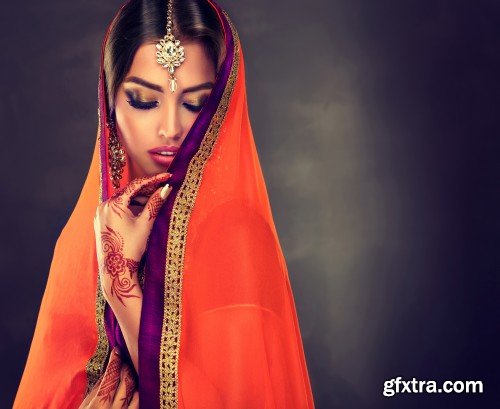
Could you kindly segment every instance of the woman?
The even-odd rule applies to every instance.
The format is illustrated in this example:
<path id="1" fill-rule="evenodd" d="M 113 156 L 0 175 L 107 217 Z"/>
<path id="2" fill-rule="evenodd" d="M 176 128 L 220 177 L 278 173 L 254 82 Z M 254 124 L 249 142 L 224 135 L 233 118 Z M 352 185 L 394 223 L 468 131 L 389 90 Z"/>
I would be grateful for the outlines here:
<path id="1" fill-rule="evenodd" d="M 16 397 L 14 408 L 140 407 L 150 408 L 310 408 L 314 406 L 292 292 L 272 215 L 247 112 L 243 54 L 238 35 L 227 14 L 212 0 L 141 1 L 133 0 L 123 5 L 109 27 L 103 43 L 99 81 L 99 121 L 97 141 L 89 173 L 75 209 L 58 240 L 26 367 Z"/>

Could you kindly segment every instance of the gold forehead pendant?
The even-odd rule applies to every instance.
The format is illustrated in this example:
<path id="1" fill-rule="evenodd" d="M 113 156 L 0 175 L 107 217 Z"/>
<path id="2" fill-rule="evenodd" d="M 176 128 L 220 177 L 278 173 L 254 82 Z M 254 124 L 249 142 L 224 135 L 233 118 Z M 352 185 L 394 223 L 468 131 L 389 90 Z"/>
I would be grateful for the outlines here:
<path id="1" fill-rule="evenodd" d="M 174 73 L 175 68 L 180 66 L 181 63 L 185 60 L 184 53 L 184 48 L 180 45 L 180 41 L 176 39 L 172 33 L 172 5 L 170 0 L 167 7 L 167 34 L 156 45 L 157 50 L 156 52 L 157 62 L 163 67 L 168 69 L 169 75 L 169 88 L 172 93 L 176 91 L 177 85 Z"/>

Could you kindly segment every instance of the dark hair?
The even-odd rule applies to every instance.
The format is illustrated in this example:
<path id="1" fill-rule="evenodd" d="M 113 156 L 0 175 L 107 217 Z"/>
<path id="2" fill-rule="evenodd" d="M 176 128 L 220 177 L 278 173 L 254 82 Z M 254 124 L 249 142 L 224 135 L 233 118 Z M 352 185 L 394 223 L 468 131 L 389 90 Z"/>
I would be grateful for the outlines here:
<path id="1" fill-rule="evenodd" d="M 117 91 L 129 70 L 136 52 L 142 44 L 156 42 L 163 38 L 166 33 L 167 13 L 167 0 L 130 0 L 128 4 L 120 11 L 112 22 L 110 32 L 104 49 L 104 68 L 109 109 L 113 111 Z M 213 61 L 216 73 L 225 56 L 224 34 L 217 15 L 215 11 L 207 0 L 171 0 L 173 11 L 173 34 L 179 41 L 199 41 L 203 46 L 208 57 Z"/>

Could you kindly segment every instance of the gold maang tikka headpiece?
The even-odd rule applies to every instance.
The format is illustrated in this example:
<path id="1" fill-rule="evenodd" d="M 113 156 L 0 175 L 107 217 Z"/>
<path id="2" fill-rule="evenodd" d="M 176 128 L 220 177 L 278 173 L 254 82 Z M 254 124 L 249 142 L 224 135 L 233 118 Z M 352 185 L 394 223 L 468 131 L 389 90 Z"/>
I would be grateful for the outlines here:
<path id="1" fill-rule="evenodd" d="M 156 55 L 158 63 L 168 70 L 170 78 L 169 79 L 169 88 L 172 93 L 177 89 L 176 79 L 174 73 L 175 68 L 180 66 L 181 63 L 185 60 L 184 55 L 184 48 L 180 45 L 180 41 L 176 39 L 172 33 L 172 7 L 171 0 L 168 0 L 167 7 L 167 34 L 156 44 L 157 50 Z"/>

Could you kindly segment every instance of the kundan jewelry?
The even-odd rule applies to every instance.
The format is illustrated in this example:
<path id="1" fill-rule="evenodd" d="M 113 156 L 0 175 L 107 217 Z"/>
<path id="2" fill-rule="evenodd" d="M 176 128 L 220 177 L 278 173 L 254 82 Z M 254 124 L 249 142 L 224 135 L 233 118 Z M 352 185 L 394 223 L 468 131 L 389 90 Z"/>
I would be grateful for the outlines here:
<path id="1" fill-rule="evenodd" d="M 124 166 L 126 161 L 125 152 L 120 143 L 119 138 L 117 133 L 116 124 L 111 114 L 108 119 L 106 124 L 109 130 L 108 158 L 111 171 L 110 177 L 114 188 L 119 188 Z"/>
<path id="2" fill-rule="evenodd" d="M 172 33 L 172 7 L 171 0 L 169 0 L 167 7 L 167 34 L 156 45 L 157 49 L 156 53 L 157 61 L 163 67 L 168 69 L 169 75 L 169 88 L 173 94 L 177 87 L 176 79 L 174 76 L 174 71 L 177 66 L 178 68 L 185 59 L 184 54 L 184 48 L 180 45 L 180 41 L 176 39 Z"/>

